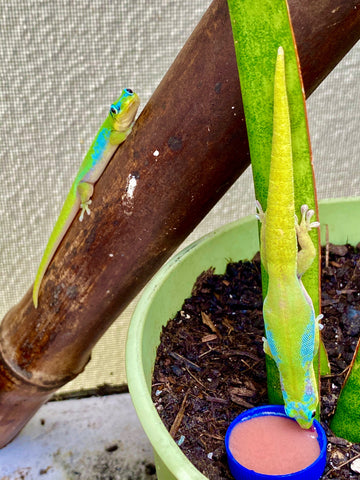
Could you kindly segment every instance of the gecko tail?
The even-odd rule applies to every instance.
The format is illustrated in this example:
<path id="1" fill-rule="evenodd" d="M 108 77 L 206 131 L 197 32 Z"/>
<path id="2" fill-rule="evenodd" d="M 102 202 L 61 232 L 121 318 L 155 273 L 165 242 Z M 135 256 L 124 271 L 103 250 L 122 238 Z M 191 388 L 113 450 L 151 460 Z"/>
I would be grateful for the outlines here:
<path id="1" fill-rule="evenodd" d="M 35 308 L 38 308 L 38 301 L 39 293 L 43 278 L 62 240 L 74 219 L 80 207 L 80 200 L 75 197 L 71 196 L 71 191 L 63 206 L 60 214 L 48 241 L 36 275 L 33 287 L 32 299 Z"/>
<path id="2" fill-rule="evenodd" d="M 35 284 L 33 288 L 33 292 L 32 296 L 34 308 L 37 309 L 38 305 L 38 289 L 39 291 L 38 285 L 35 289 Z"/>
<path id="3" fill-rule="evenodd" d="M 33 302 L 35 309 L 39 308 L 38 307 L 38 300 L 40 284 L 42 279 L 41 277 L 40 282 L 36 282 L 34 283 L 32 296 Z"/>
<path id="4" fill-rule="evenodd" d="M 47 245 L 36 276 L 33 287 L 33 293 L 32 295 L 33 303 L 36 310 L 38 306 L 38 300 L 40 287 L 44 276 L 53 257 L 61 241 L 61 238 L 54 242 L 51 237 L 51 236 Z"/>

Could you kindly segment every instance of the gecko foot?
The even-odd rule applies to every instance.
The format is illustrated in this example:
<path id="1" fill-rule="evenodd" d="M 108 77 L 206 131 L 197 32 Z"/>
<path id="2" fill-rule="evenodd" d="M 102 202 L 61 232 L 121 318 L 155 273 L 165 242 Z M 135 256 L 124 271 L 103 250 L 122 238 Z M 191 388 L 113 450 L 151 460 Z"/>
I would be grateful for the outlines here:
<path id="1" fill-rule="evenodd" d="M 315 213 L 313 209 L 309 209 L 308 205 L 305 204 L 301 206 L 301 214 L 302 216 L 301 221 L 299 224 L 296 214 L 295 217 L 296 221 L 295 226 L 297 233 L 310 231 L 312 228 L 316 228 L 320 226 L 320 224 L 318 221 L 312 222 L 311 223 L 311 219 Z"/>
<path id="2" fill-rule="evenodd" d="M 265 218 L 265 214 L 259 201 L 257 199 L 256 202 L 256 206 L 257 212 L 255 216 L 259 220 L 262 224 Z"/>
<path id="3" fill-rule="evenodd" d="M 265 354 L 266 354 L 272 358 L 274 358 L 270 349 L 270 347 L 267 339 L 265 338 L 267 337 L 262 337 L 263 345 L 263 349 Z"/>
<path id="4" fill-rule="evenodd" d="M 89 215 L 91 214 L 89 206 L 92 202 L 93 201 L 89 200 L 88 201 L 81 203 L 80 208 L 81 208 L 81 212 L 79 217 L 79 221 L 82 222 L 84 217 L 85 212 Z"/>
<path id="5" fill-rule="evenodd" d="M 324 315 L 323 314 L 319 314 L 316 318 L 315 321 L 317 324 L 319 328 L 319 330 L 322 330 L 324 327 L 324 325 L 319 322 L 324 318 Z"/>

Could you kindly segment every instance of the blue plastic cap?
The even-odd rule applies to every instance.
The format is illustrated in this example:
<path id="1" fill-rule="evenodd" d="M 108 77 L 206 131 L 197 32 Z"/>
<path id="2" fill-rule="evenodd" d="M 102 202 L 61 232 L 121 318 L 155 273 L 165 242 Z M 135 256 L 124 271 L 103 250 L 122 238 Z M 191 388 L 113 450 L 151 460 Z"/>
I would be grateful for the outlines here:
<path id="1" fill-rule="evenodd" d="M 271 415 L 276 416 L 280 416 L 288 418 L 285 412 L 283 405 L 270 405 L 266 406 L 256 407 L 246 411 L 241 414 L 233 420 L 228 429 L 225 438 L 225 444 L 230 471 L 236 480 L 273 480 L 277 479 L 292 480 L 318 480 L 321 476 L 325 468 L 326 462 L 327 441 L 325 431 L 316 419 L 313 423 L 317 433 L 320 450 L 319 457 L 310 465 L 304 469 L 293 473 L 281 475 L 269 475 L 253 471 L 246 468 L 237 461 L 232 454 L 229 447 L 229 441 L 232 430 L 237 424 L 255 417 Z"/>

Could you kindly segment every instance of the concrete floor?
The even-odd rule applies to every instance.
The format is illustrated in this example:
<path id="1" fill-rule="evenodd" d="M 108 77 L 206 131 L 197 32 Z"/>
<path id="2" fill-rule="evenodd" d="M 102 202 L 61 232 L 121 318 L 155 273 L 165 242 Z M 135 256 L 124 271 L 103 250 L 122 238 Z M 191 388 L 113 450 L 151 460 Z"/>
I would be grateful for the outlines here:
<path id="1" fill-rule="evenodd" d="M 14 441 L 0 451 L 0 480 L 156 480 L 156 475 L 154 469 L 152 449 L 141 427 L 132 404 L 129 393 L 102 397 L 93 397 L 84 399 L 50 402 L 42 407 Z"/>

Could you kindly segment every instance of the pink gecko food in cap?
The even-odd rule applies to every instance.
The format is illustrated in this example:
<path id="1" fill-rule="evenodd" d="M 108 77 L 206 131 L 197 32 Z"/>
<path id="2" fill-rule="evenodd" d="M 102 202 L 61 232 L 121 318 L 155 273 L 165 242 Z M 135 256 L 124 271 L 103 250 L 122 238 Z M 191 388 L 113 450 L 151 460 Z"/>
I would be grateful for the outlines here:
<path id="1" fill-rule="evenodd" d="M 265 480 L 269 479 L 310 480 L 316 480 L 320 478 L 325 467 L 326 459 L 326 435 L 320 424 L 315 420 L 312 428 L 307 430 L 303 429 L 292 419 L 286 416 L 283 405 L 259 407 L 247 411 L 237 417 L 231 424 L 227 432 L 225 440 L 229 466 L 232 473 L 236 480 Z"/>

